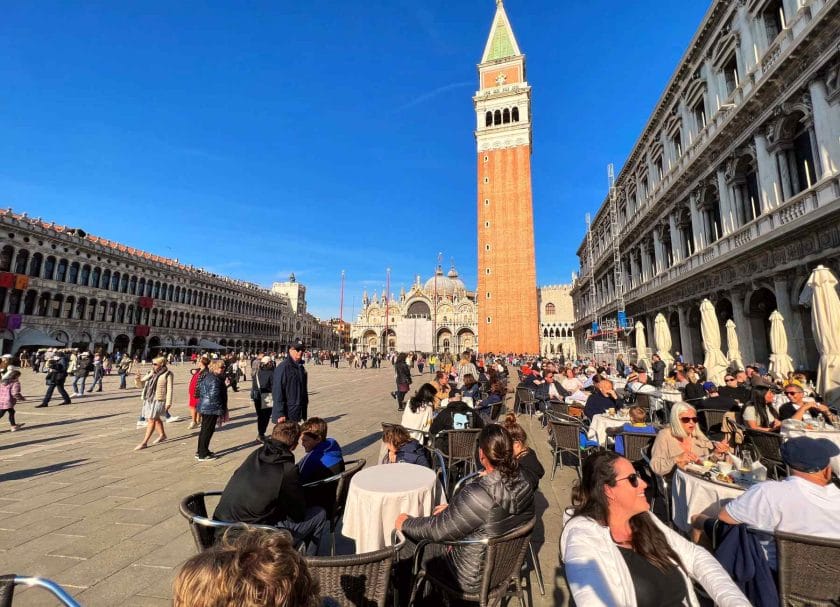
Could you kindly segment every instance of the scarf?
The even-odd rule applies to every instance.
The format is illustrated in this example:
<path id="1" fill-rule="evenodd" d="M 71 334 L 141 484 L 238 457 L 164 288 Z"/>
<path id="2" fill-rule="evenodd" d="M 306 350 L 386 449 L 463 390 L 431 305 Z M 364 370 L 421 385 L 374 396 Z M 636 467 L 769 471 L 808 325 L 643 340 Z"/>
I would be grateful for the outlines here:
<path id="1" fill-rule="evenodd" d="M 145 384 L 142 393 L 143 401 L 155 400 L 156 389 L 158 381 L 162 375 L 168 372 L 168 368 L 164 366 L 156 372 Z"/>

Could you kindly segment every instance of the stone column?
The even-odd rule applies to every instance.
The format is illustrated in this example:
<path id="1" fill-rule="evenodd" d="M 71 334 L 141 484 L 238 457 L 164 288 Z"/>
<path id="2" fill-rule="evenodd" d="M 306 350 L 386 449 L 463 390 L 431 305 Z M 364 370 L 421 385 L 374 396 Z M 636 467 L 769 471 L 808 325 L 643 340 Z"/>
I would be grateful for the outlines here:
<path id="1" fill-rule="evenodd" d="M 762 132 L 757 132 L 754 137 L 756 146 L 757 169 L 761 212 L 766 213 L 777 206 L 777 196 L 781 195 L 778 189 L 776 164 L 772 156 L 768 150 L 768 144 L 766 136 Z"/>
<path id="2" fill-rule="evenodd" d="M 744 364 L 750 364 L 756 361 L 753 346 L 753 340 L 752 329 L 748 318 L 746 314 L 745 301 L 746 290 L 742 285 L 734 288 L 730 289 L 729 294 L 733 309 L 733 320 L 736 325 L 736 332 L 738 336 L 740 349 Z"/>
<path id="3" fill-rule="evenodd" d="M 730 189 L 727 185 L 723 168 L 719 168 L 716 173 L 721 215 L 721 227 L 722 233 L 718 235 L 721 238 L 735 231 L 738 225 L 736 214 L 730 194 Z"/>
<path id="4" fill-rule="evenodd" d="M 672 212 L 668 217 L 672 248 L 673 262 L 675 266 L 682 258 L 682 251 L 683 249 L 681 239 L 681 235 L 676 223 L 676 217 Z"/>
<path id="5" fill-rule="evenodd" d="M 782 201 L 786 201 L 792 196 L 791 177 L 787 149 L 781 149 L 776 152 L 775 157 L 781 182 L 782 196 Z"/>
<path id="6" fill-rule="evenodd" d="M 642 264 L 642 273 L 643 277 L 642 282 L 647 282 L 652 276 L 652 262 L 650 252 L 648 247 L 646 241 L 643 241 L 640 247 Z"/>
<path id="7" fill-rule="evenodd" d="M 689 203 L 692 224 L 693 248 L 693 252 L 698 252 L 705 248 L 706 244 L 703 219 L 697 204 L 696 196 L 692 193 Z"/>
<path id="8" fill-rule="evenodd" d="M 653 238 L 654 264 L 654 276 L 662 272 L 666 265 L 664 258 L 660 226 L 655 226 L 652 232 Z"/>
<path id="9" fill-rule="evenodd" d="M 680 334 L 682 350 L 680 350 L 686 362 L 698 363 L 703 361 L 696 361 L 692 360 L 693 356 L 693 348 L 692 337 L 688 323 L 688 316 L 689 304 L 679 304 L 677 308 L 679 319 Z"/>
<path id="10" fill-rule="evenodd" d="M 821 170 L 820 177 L 828 175 L 836 175 L 840 169 L 840 116 L 836 110 L 833 111 L 826 100 L 827 93 L 825 83 L 821 80 L 813 80 L 809 85 L 809 89 L 813 114 L 813 127 L 816 138 L 819 162 Z M 817 176 L 812 174 L 812 181 L 817 182 Z"/>
<path id="11" fill-rule="evenodd" d="M 629 254 L 630 258 L 631 278 L 631 287 L 636 287 L 639 282 L 639 269 L 635 253 L 635 250 L 631 250 Z"/>
<path id="12" fill-rule="evenodd" d="M 788 354 L 794 359 L 794 368 L 798 369 L 807 362 L 803 330 L 799 315 L 794 313 L 791 302 L 790 287 L 790 280 L 784 275 L 774 276 L 774 292 L 777 304 L 777 308 L 783 317 L 788 339 Z"/>

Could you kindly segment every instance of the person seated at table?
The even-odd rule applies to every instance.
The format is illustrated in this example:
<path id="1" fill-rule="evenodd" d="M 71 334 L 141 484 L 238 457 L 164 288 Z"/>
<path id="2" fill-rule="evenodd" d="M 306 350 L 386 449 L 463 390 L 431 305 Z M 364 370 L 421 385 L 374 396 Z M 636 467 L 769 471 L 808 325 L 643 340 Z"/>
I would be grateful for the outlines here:
<path id="1" fill-rule="evenodd" d="M 782 421 L 789 419 L 802 421 L 804 416 L 807 414 L 812 418 L 822 417 L 828 425 L 832 425 L 830 409 L 825 404 L 812 401 L 808 402 L 804 402 L 804 389 L 799 385 L 795 383 L 789 383 L 784 389 L 784 394 L 789 400 L 779 408 L 779 419 Z"/>
<path id="2" fill-rule="evenodd" d="M 432 422 L 429 432 L 435 437 L 435 447 L 444 453 L 448 455 L 448 437 L 442 433 L 447 430 L 478 429 L 482 428 L 485 424 L 483 419 L 475 410 L 460 399 L 460 395 L 455 395 L 450 399 L 447 407 L 441 410 Z"/>
<path id="3" fill-rule="evenodd" d="M 423 447 L 417 440 L 413 439 L 405 428 L 399 425 L 388 426 L 384 429 L 382 441 L 387 451 L 381 463 L 383 464 L 398 463 L 409 463 L 431 468 L 431 463 L 428 458 L 426 450 Z"/>
<path id="4" fill-rule="evenodd" d="M 600 379 L 593 389 L 592 393 L 588 398 L 584 407 L 584 415 L 591 420 L 595 415 L 604 414 L 610 409 L 618 410 L 625 407 L 623 399 L 618 396 L 613 387 L 612 381 L 608 379 Z"/>
<path id="5" fill-rule="evenodd" d="M 584 459 L 581 478 L 573 488 L 570 516 L 562 531 L 560 543 L 565 572 L 575 604 L 583 606 L 596 605 L 604 606 L 659 605 L 665 606 L 700 605 L 691 581 L 697 582 L 718 606 L 747 607 L 750 603 L 715 558 L 704 549 L 692 543 L 668 527 L 652 514 L 645 495 L 646 483 L 627 459 L 613 452 L 603 451 Z"/>
<path id="6" fill-rule="evenodd" d="M 306 484 L 325 479 L 345 471 L 345 463 L 340 445 L 335 439 L 327 437 L 328 427 L 327 422 L 321 418 L 313 417 L 301 424 L 301 436 L 300 441 L 306 453 L 297 464 L 301 484 Z M 319 487 L 309 488 L 303 488 L 306 501 L 309 506 L 321 506 L 329 513 L 333 512 L 336 496 L 335 486 L 327 484 Z"/>
<path id="7" fill-rule="evenodd" d="M 656 394 L 656 389 L 651 382 L 646 371 L 642 368 L 632 372 L 627 378 L 625 390 L 633 394 Z"/>
<path id="8" fill-rule="evenodd" d="M 412 541 L 429 540 L 433 542 L 463 540 L 479 540 L 500 537 L 529 522 L 534 516 L 534 491 L 520 471 L 513 449 L 513 440 L 509 432 L 499 424 L 490 424 L 483 428 L 478 438 L 478 456 L 484 470 L 476 480 L 466 485 L 453 497 L 448 505 L 437 506 L 432 516 L 416 518 L 402 512 L 395 521 L 395 527 Z M 424 552 L 424 567 L 452 585 L 468 593 L 478 593 L 487 546 L 480 542 L 447 548 L 438 544 L 427 546 Z"/>
<path id="9" fill-rule="evenodd" d="M 722 395 L 714 382 L 706 381 L 702 386 L 707 396 L 705 399 L 695 401 L 692 404 L 697 411 L 704 410 L 716 410 L 738 412 L 741 410 L 737 402 L 732 398 Z"/>
<path id="10" fill-rule="evenodd" d="M 697 372 L 693 369 L 688 371 L 687 376 L 688 382 L 685 386 L 683 396 L 685 401 L 692 404 L 696 404 L 703 400 L 706 396 L 706 392 L 700 382 L 700 378 Z"/>
<path id="11" fill-rule="evenodd" d="M 655 435 L 659 429 L 654 425 L 647 422 L 647 411 L 643 408 L 638 406 L 634 406 L 629 409 L 629 415 L 630 421 L 625 423 L 621 426 L 609 428 L 606 429 L 606 435 L 614 437 L 614 450 L 621 455 L 625 455 L 623 433 L 638 433 Z"/>
<path id="12" fill-rule="evenodd" d="M 321 605 L 319 582 L 310 572 L 303 556 L 294 547 L 285 534 L 256 529 L 247 529 L 235 534 L 228 534 L 218 543 L 204 551 L 191 557 L 180 567 L 173 583 L 173 607 L 199 607 L 235 605 L 239 607 L 317 607 Z"/>
<path id="13" fill-rule="evenodd" d="M 481 386 L 473 375 L 468 373 L 462 376 L 462 384 L 461 393 L 463 399 L 464 397 L 473 399 L 474 403 L 478 401 L 480 397 L 480 390 Z"/>
<path id="14" fill-rule="evenodd" d="M 727 372 L 724 377 L 724 385 L 719 388 L 719 394 L 724 397 L 732 398 L 742 405 L 749 402 L 751 395 L 750 389 L 739 384 L 738 378 L 740 373 L 731 373 Z M 746 379 L 745 375 L 742 376 Z"/>
<path id="15" fill-rule="evenodd" d="M 586 392 L 583 391 L 583 382 L 575 375 L 575 371 L 570 366 L 564 370 L 564 376 L 560 382 L 563 388 L 570 394 L 571 398 L 580 401 L 585 401 L 588 396 Z"/>
<path id="16" fill-rule="evenodd" d="M 425 440 L 425 434 L 428 430 L 433 418 L 435 399 L 437 392 L 437 388 L 430 383 L 424 383 L 410 400 L 408 406 L 403 413 L 401 421 L 401 425 L 408 430 L 411 438 L 421 442 Z"/>
<path id="17" fill-rule="evenodd" d="M 750 401 L 743 409 L 743 419 L 745 424 L 748 428 L 769 431 L 778 431 L 781 425 L 779 418 L 780 416 L 774 405 L 775 397 L 774 393 L 769 386 L 758 385 L 752 389 L 752 393 Z"/>
<path id="18" fill-rule="evenodd" d="M 490 385 L 489 395 L 475 407 L 476 411 L 486 423 L 492 422 L 491 415 L 493 405 L 496 405 L 503 402 L 506 394 L 506 385 L 501 381 L 497 380 Z"/>
<path id="19" fill-rule="evenodd" d="M 533 490 L 537 490 L 540 479 L 544 476 L 545 471 L 534 450 L 529 448 L 527 444 L 527 435 L 522 426 L 518 424 L 515 413 L 511 412 L 505 416 L 504 423 L 504 427 L 509 433 L 513 442 L 513 451 L 514 457 L 518 462 L 521 473 Z"/>
<path id="20" fill-rule="evenodd" d="M 729 525 L 743 524 L 771 533 L 777 531 L 831 539 L 840 539 L 840 490 L 832 481 L 831 458 L 840 456 L 840 447 L 825 438 L 793 437 L 781 445 L 781 457 L 790 470 L 790 475 L 781 481 L 768 480 L 755 484 L 743 494 L 726 504 L 717 515 L 718 520 Z M 705 513 L 692 516 L 695 539 L 700 535 L 695 531 L 704 530 L 711 536 L 714 519 Z M 760 540 L 772 569 L 776 569 L 776 545 L 772 538 Z"/>
<path id="21" fill-rule="evenodd" d="M 565 397 L 569 396 L 569 392 L 565 390 L 560 382 L 555 379 L 555 373 L 552 366 L 544 371 L 543 376 L 543 383 L 538 386 L 535 392 L 535 400 L 537 409 L 544 412 L 547 408 L 549 402 L 554 402 L 560 403 L 564 402 Z"/>
<path id="22" fill-rule="evenodd" d="M 442 400 L 450 398 L 451 395 L 455 393 L 455 389 L 454 386 L 450 386 L 448 374 L 443 371 L 436 371 L 435 378 L 431 383 L 436 390 L 434 406 L 436 410 L 439 407 Z"/>
<path id="23" fill-rule="evenodd" d="M 711 455 L 715 459 L 726 459 L 730 446 L 720 442 L 714 443 L 705 436 L 698 426 L 698 419 L 696 411 L 692 406 L 684 402 L 678 402 L 673 405 L 671 412 L 669 425 L 658 432 L 651 451 L 651 469 L 660 476 L 668 476 L 672 475 L 676 467 L 682 469 L 690 463 L 698 463 Z"/>
<path id="24" fill-rule="evenodd" d="M 247 457 L 240 467 L 233 473 L 224 490 L 212 518 L 220 521 L 270 525 L 288 529 L 294 537 L 296 542 L 306 542 L 309 556 L 316 556 L 321 537 L 328 528 L 325 510 L 321 507 L 307 505 L 292 451 L 297 447 L 300 435 L 300 428 L 297 422 L 280 422 L 275 425 L 270 438 Z"/>

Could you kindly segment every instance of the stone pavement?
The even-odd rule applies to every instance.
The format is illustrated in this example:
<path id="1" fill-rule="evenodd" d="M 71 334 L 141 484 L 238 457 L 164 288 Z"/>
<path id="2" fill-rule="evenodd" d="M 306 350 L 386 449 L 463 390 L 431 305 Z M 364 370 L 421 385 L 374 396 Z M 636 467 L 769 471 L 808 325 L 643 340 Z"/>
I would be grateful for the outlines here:
<path id="1" fill-rule="evenodd" d="M 210 448 L 220 457 L 212 462 L 197 462 L 194 458 L 198 430 L 188 430 L 186 421 L 167 424 L 168 441 L 140 452 L 133 451 L 143 432 L 135 427 L 140 404 L 138 389 L 117 390 L 118 377 L 105 378 L 105 391 L 76 399 L 71 406 L 58 406 L 60 398 L 55 397 L 50 408 L 34 409 L 44 394 L 44 376 L 25 368 L 21 381 L 28 401 L 17 406 L 17 422 L 27 424 L 18 432 L 10 433 L 7 418 L 0 420 L 0 572 L 44 576 L 61 584 L 85 606 L 159 606 L 171 604 L 171 585 L 177 566 L 196 551 L 186 522 L 177 511 L 180 498 L 194 491 L 221 489 L 245 456 L 256 447 L 255 415 L 248 397 L 249 382 L 242 384 L 239 393 L 230 393 L 231 421 L 214 435 Z M 394 388 L 392 368 L 365 370 L 310 365 L 310 414 L 325 418 L 348 458 L 365 457 L 371 466 L 379 453 L 380 421 L 399 422 L 399 416 L 389 393 Z M 546 596 L 539 595 L 535 575 L 531 574 L 533 606 L 567 604 L 568 593 L 558 573 L 558 550 L 562 516 L 575 475 L 573 468 L 558 469 L 554 482 L 550 480 L 550 453 L 540 424 L 525 417 L 522 422 L 547 471 L 537 498 L 542 516 L 534 537 L 546 586 Z M 174 366 L 177 400 L 172 412 L 187 417 L 186 397 L 189 365 Z M 42 590 L 31 589 L 18 593 L 15 605 L 48 605 Z M 413 388 L 419 387 L 421 379 L 415 376 Z"/>

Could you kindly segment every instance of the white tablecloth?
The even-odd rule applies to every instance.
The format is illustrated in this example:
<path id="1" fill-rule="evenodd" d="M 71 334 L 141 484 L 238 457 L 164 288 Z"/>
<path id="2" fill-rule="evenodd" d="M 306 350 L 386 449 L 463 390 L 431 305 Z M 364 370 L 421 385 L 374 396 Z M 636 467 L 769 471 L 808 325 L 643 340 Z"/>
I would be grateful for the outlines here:
<path id="1" fill-rule="evenodd" d="M 730 487 L 715 483 L 684 472 L 677 469 L 672 480 L 672 494 L 674 503 L 673 522 L 678 529 L 687 532 L 691 530 L 691 517 L 696 514 L 703 513 L 716 516 L 726 502 L 743 494 L 745 490 L 736 485 Z"/>
<path id="2" fill-rule="evenodd" d="M 418 465 L 403 463 L 379 465 L 364 469 L 353 477 L 349 489 L 343 520 L 343 535 L 356 540 L 356 554 L 378 550 L 391 544 L 391 535 L 397 515 L 404 512 L 414 516 L 430 516 L 435 505 L 446 501 L 442 488 L 432 470 Z"/>
<path id="3" fill-rule="evenodd" d="M 613 427 L 620 427 L 629 422 L 629 418 L 620 420 L 603 414 L 597 414 L 591 419 L 590 430 L 600 445 L 605 446 L 607 437 L 606 430 Z"/>
<path id="4" fill-rule="evenodd" d="M 782 424 L 780 432 L 781 436 L 786 439 L 796 437 L 805 436 L 816 439 L 823 438 L 830 440 L 840 447 L 840 430 L 833 429 L 821 430 L 807 430 L 802 427 L 797 427 L 801 424 L 791 424 L 787 421 Z M 831 465 L 832 469 L 837 476 L 840 476 L 840 454 L 831 459 Z"/>

